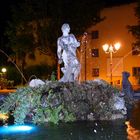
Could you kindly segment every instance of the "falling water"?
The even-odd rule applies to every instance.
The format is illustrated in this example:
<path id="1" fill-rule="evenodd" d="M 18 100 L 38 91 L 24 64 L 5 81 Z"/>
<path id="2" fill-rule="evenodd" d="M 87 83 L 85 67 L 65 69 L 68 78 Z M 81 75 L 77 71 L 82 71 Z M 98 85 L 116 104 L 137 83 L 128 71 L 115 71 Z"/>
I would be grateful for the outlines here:
<path id="1" fill-rule="evenodd" d="M 114 67 L 112 71 L 112 72 L 115 71 L 116 68 L 118 67 L 122 60 L 123 60 L 128 56 L 134 51 L 138 49 L 136 47 L 135 49 L 129 52 L 123 57 L 119 60 L 121 61 L 118 61 L 118 62 Z"/>
<path id="2" fill-rule="evenodd" d="M 11 62 L 12 62 L 19 72 L 26 83 L 27 83 L 27 81 L 23 74 L 19 68 L 16 64 L 15 62 L 14 64 L 14 62 L 4 51 L 0 49 L 0 52 L 4 54 L 9 60 Z"/>

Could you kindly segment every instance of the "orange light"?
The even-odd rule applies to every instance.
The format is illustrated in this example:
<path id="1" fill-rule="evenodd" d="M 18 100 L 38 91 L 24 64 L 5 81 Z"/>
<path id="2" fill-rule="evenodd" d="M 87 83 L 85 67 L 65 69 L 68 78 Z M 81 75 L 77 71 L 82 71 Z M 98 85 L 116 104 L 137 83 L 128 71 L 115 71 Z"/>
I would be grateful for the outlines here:
<path id="1" fill-rule="evenodd" d="M 106 52 L 108 50 L 109 46 L 108 44 L 104 44 L 103 46 L 103 50 Z"/>
<path id="2" fill-rule="evenodd" d="M 7 118 L 8 120 L 8 115 L 4 114 L 0 114 L 0 119 L 6 120 Z"/>
<path id="3" fill-rule="evenodd" d="M 119 50 L 121 46 L 122 45 L 118 42 L 119 43 L 115 43 L 114 46 L 116 50 Z"/>

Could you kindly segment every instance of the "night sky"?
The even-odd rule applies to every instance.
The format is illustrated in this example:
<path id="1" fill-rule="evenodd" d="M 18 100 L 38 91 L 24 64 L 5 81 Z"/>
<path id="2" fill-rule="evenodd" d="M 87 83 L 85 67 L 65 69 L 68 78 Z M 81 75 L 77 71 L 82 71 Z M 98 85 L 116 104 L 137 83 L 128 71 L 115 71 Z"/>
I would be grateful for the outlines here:
<path id="1" fill-rule="evenodd" d="M 10 14 L 10 9 L 12 4 L 15 4 L 15 0 L 3 0 L 5 1 L 1 2 L 0 7 L 0 36 L 2 34 L 6 25 L 7 20 L 9 20 L 11 15 Z"/>
<path id="2" fill-rule="evenodd" d="M 108 5 L 115 4 L 120 4 L 132 2 L 137 0 L 104 0 Z"/>
<path id="3" fill-rule="evenodd" d="M 10 14 L 10 9 L 11 5 L 15 5 L 17 0 L 4 0 L 0 5 L 0 35 L 3 35 L 3 33 L 7 23 L 7 20 L 9 20 L 11 15 L 10 16 L 11 12 Z M 106 6 L 108 6 L 122 4 L 135 1 L 137 0 L 103 0 L 104 3 L 105 1 Z"/>

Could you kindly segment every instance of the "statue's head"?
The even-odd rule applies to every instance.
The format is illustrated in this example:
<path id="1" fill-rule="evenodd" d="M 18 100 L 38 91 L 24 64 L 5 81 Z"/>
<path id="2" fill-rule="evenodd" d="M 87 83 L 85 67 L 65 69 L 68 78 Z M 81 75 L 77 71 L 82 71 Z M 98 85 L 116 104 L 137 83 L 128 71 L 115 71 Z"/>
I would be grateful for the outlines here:
<path id="1" fill-rule="evenodd" d="M 70 31 L 70 27 L 69 24 L 65 23 L 64 23 L 61 28 L 62 32 L 63 32 L 67 30 L 69 32 Z"/>
<path id="2" fill-rule="evenodd" d="M 126 78 L 130 77 L 130 73 L 126 71 L 123 71 L 122 73 L 122 77 L 125 78 Z"/>

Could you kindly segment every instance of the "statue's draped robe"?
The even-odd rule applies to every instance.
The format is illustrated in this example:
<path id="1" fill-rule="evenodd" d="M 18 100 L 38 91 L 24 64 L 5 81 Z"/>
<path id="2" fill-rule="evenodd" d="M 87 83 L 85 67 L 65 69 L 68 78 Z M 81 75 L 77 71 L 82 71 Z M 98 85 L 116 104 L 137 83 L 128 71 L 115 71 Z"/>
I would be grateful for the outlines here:
<path id="1" fill-rule="evenodd" d="M 76 56 L 76 50 L 78 46 L 79 48 L 80 44 L 79 42 L 78 42 L 73 34 L 69 34 L 68 36 L 60 36 L 62 37 L 58 38 L 57 45 L 58 46 L 57 53 L 59 60 L 62 59 L 64 63 L 64 67 L 61 68 L 62 71 L 64 75 L 63 76 L 60 80 L 60 81 L 65 82 L 77 80 L 75 79 L 77 78 L 80 71 L 80 64 Z"/>

